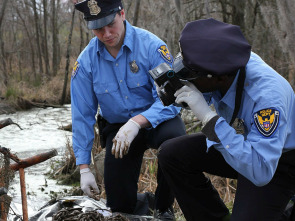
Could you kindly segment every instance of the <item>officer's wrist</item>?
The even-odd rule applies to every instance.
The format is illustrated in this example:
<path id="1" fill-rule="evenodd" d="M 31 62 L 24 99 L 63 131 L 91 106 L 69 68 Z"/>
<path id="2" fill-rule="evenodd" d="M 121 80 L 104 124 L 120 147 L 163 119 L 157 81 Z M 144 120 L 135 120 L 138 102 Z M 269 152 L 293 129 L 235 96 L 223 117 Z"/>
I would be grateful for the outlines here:
<path id="1" fill-rule="evenodd" d="M 215 125 L 217 121 L 220 118 L 218 117 L 220 116 L 216 115 L 212 118 L 204 125 L 203 126 L 201 130 L 209 140 L 214 141 L 218 143 L 220 142 L 220 141 L 218 137 L 215 132 Z"/>
<path id="2" fill-rule="evenodd" d="M 86 173 L 91 171 L 90 170 L 89 168 L 88 168 L 83 168 L 85 169 L 80 169 L 80 174 Z"/>

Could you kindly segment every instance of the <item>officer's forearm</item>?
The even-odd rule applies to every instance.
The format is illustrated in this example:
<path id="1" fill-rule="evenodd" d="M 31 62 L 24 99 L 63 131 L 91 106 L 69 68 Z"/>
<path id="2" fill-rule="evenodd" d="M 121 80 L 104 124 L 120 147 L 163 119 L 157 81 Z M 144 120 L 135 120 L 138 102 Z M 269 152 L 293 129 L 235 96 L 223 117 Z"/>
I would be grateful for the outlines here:
<path id="1" fill-rule="evenodd" d="M 131 119 L 133 120 L 139 124 L 141 128 L 151 127 L 151 123 L 142 115 L 141 116 L 140 114 L 135 116 Z"/>
<path id="2" fill-rule="evenodd" d="M 81 164 L 80 165 L 79 164 L 80 170 L 85 168 L 89 168 L 89 165 L 87 164 Z"/>

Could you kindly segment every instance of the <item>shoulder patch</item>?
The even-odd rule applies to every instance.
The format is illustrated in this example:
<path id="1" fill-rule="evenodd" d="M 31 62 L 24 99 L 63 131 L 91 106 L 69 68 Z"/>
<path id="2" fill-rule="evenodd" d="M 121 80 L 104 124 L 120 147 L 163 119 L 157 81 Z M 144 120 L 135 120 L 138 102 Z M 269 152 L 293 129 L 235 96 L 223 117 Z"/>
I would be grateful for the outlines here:
<path id="1" fill-rule="evenodd" d="M 75 77 L 78 71 L 80 63 L 79 65 L 78 61 L 76 61 L 73 68 L 72 73 L 72 75 L 71 75 L 73 79 Z"/>
<path id="2" fill-rule="evenodd" d="M 268 108 L 270 109 L 265 109 L 258 111 L 254 114 L 254 121 L 257 129 L 262 135 L 266 137 L 270 137 L 276 130 L 279 124 L 279 117 L 280 113 L 279 111 L 272 108 Z"/>
<path id="3" fill-rule="evenodd" d="M 166 46 L 167 45 L 163 45 L 159 47 L 158 50 L 158 51 L 164 59 L 166 61 L 170 63 L 172 63 L 172 58 L 168 49 Z"/>

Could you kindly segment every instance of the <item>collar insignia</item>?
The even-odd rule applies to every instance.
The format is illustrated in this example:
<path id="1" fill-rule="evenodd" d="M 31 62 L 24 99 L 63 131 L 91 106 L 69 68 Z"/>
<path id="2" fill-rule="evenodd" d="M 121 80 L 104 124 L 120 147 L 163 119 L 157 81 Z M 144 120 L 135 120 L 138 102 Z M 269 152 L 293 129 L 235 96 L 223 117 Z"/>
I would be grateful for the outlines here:
<path id="1" fill-rule="evenodd" d="M 129 63 L 130 69 L 133 73 L 137 73 L 139 70 L 139 69 L 138 65 L 137 65 L 135 60 L 134 60 Z"/>
<path id="2" fill-rule="evenodd" d="M 96 1 L 94 0 L 90 0 L 89 2 L 88 0 L 88 5 L 90 12 L 91 15 L 95 15 L 95 16 L 99 14 L 101 12 L 101 8 L 98 6 Z"/>
<path id="3" fill-rule="evenodd" d="M 259 111 L 254 114 L 254 121 L 257 129 L 262 135 L 266 137 L 270 137 L 276 130 L 279 124 L 279 115 L 280 115 L 279 111 L 272 108 L 268 108 L 270 109 L 264 109 Z"/>

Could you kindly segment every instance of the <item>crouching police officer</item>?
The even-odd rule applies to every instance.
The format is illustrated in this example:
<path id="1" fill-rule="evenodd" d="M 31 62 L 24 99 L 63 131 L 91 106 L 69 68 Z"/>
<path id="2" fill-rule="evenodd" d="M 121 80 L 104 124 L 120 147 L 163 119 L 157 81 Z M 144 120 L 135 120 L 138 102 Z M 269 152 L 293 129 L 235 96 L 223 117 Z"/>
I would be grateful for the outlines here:
<path id="1" fill-rule="evenodd" d="M 186 219 L 190 221 L 210 221 L 221 220 L 242 221 L 278 221 L 294 192 L 295 185 L 295 98 L 293 90 L 288 82 L 254 53 L 242 34 L 239 27 L 212 19 L 205 19 L 187 23 L 181 34 L 180 45 L 183 69 L 177 74 L 180 79 L 187 80 L 186 86 L 184 86 L 175 93 L 177 103 L 186 102 L 197 118 L 202 121 L 202 132 L 172 139 L 163 143 L 159 155 L 159 162 L 165 177 L 173 191 Z M 203 172 L 225 177 L 237 179 L 237 187 L 234 205 L 231 217 L 228 210 L 210 181 Z M 216 112 L 212 111 L 209 107 L 209 102 L 214 104 Z"/>
<path id="2" fill-rule="evenodd" d="M 147 71 L 164 62 L 172 65 L 172 59 L 165 43 L 156 36 L 145 30 L 134 27 L 125 20 L 125 14 L 121 0 L 88 0 L 75 4 L 76 9 L 83 12 L 88 28 L 92 30 L 95 36 L 81 53 L 78 58 L 72 74 L 71 85 L 71 97 L 73 136 L 73 147 L 76 158 L 76 164 L 80 166 L 81 180 L 81 188 L 87 195 L 91 196 L 91 188 L 99 192 L 94 176 L 90 171 L 89 166 L 94 134 L 93 127 L 96 121 L 95 117 L 99 106 L 101 115 L 106 122 L 103 131 L 100 131 L 105 139 L 106 153 L 104 167 L 104 181 L 107 199 L 107 204 L 113 212 L 122 212 L 132 214 L 135 210 L 137 199 L 138 182 L 143 155 L 148 147 L 157 148 L 166 140 L 185 134 L 185 127 L 179 115 L 180 108 L 172 105 L 164 107 L 158 97 L 154 82 Z M 171 210 L 174 198 L 168 185 L 163 176 L 160 168 L 158 168 L 158 185 L 155 195 L 155 201 L 156 217 L 165 220 L 173 220 L 174 216 Z"/>

